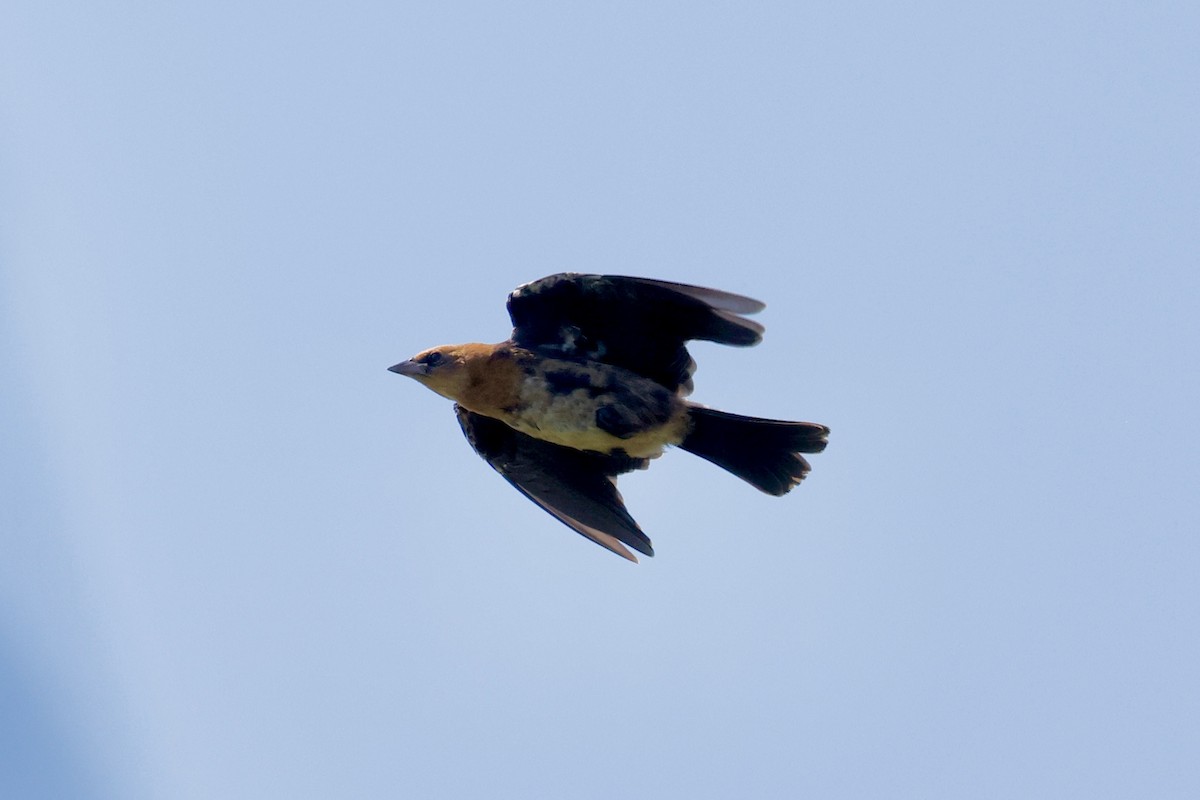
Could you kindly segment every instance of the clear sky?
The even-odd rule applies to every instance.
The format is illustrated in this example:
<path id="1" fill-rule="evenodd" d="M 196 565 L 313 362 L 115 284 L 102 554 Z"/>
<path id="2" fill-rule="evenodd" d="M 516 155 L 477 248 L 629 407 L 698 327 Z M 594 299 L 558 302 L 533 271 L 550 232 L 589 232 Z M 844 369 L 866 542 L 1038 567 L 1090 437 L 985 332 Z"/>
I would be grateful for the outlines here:
<path id="1" fill-rule="evenodd" d="M 5 5 L 0 50 L 0 796 L 61 798 L 1180 798 L 1200 797 L 1200 101 L 1200 10 L 1186 2 L 786 3 L 18 2 Z M 505 294 L 516 285 L 561 270 L 634 274 L 724 288 L 765 300 L 766 341 L 749 351 L 697 344 L 696 401 L 738 412 L 828 423 L 832 442 L 800 489 L 777 500 L 680 451 L 621 481 L 626 500 L 658 551 L 635 567 L 571 533 L 507 486 L 464 443 L 448 403 L 385 368 L 431 344 L 506 338 Z"/>

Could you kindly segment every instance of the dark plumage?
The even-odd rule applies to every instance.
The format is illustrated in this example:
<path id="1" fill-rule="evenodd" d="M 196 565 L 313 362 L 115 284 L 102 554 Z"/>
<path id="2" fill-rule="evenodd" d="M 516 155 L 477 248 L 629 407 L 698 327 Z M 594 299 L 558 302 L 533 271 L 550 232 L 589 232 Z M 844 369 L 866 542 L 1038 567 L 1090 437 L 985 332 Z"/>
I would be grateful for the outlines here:
<path id="1" fill-rule="evenodd" d="M 437 346 L 390 368 L 455 401 L 459 422 L 473 448 L 518 490 L 578 533 L 635 562 L 625 545 L 645 555 L 654 555 L 649 540 L 628 513 L 616 488 L 616 476 L 644 466 L 674 444 L 727 470 L 769 494 L 783 495 L 800 482 L 810 469 L 802 454 L 823 451 L 829 428 L 814 423 L 767 420 L 721 412 L 688 402 L 695 365 L 684 344 L 693 339 L 747 347 L 761 341 L 763 326 L 741 316 L 762 310 L 762 302 L 716 290 L 642 278 L 563 273 L 526 284 L 510 294 L 507 305 L 514 327 L 510 340 L 494 345 L 474 344 Z"/>

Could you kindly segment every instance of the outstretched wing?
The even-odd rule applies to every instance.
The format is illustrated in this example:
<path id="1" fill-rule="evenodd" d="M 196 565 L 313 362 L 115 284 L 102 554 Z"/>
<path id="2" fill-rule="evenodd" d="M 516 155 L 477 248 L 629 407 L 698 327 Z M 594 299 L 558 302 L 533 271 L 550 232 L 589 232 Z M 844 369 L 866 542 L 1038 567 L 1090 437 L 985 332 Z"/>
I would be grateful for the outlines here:
<path id="1" fill-rule="evenodd" d="M 468 411 L 457 405 L 455 409 L 460 425 L 473 448 L 498 472 L 523 494 L 576 532 L 631 561 L 638 561 L 621 543 L 647 556 L 653 556 L 651 542 L 627 511 L 616 487 L 615 476 L 646 465 L 646 460 L 619 455 L 606 455 L 575 450 L 539 440 L 519 432 L 500 421 Z"/>
<path id="2" fill-rule="evenodd" d="M 759 312 L 765 305 L 750 298 L 713 289 L 633 277 L 560 273 L 520 286 L 508 297 L 508 310 L 514 326 L 513 341 L 518 345 L 557 357 L 586 359 L 621 366 L 674 390 L 690 391 L 694 364 L 684 345 L 689 340 L 704 340 L 741 347 L 759 343 L 764 327 L 739 315 Z"/>

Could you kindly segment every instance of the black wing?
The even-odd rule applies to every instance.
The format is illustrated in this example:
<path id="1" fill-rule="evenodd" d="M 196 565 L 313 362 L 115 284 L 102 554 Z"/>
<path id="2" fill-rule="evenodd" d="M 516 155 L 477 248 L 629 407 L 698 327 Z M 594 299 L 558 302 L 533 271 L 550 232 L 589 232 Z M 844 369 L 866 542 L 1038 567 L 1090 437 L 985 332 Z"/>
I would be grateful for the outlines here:
<path id="1" fill-rule="evenodd" d="M 765 305 L 751 298 L 711 289 L 643 278 L 562 273 L 523 285 L 509 294 L 508 308 L 514 327 L 513 342 L 549 355 L 598 361 L 626 368 L 674 390 L 690 391 L 694 364 L 684 345 L 688 340 L 704 340 L 745 347 L 760 342 L 764 327 L 738 315 L 759 312 Z"/>
<path id="2" fill-rule="evenodd" d="M 647 460 L 579 451 L 539 440 L 515 430 L 500 421 L 468 411 L 455 405 L 458 420 L 470 444 L 490 465 L 523 494 L 572 529 L 604 547 L 632 561 L 638 561 L 621 543 L 647 556 L 653 556 L 651 542 L 627 511 L 614 481 L 617 475 L 646 465 Z"/>

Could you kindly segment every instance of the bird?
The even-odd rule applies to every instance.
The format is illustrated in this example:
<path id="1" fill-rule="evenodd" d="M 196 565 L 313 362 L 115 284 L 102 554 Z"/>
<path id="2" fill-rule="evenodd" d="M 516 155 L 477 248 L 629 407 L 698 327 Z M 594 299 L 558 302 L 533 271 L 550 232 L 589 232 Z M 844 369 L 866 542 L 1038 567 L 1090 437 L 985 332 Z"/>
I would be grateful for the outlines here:
<path id="1" fill-rule="evenodd" d="M 784 496 L 811 471 L 805 455 L 824 451 L 830 430 L 826 425 L 742 416 L 689 401 L 696 365 L 685 345 L 694 339 L 745 348 L 760 343 L 765 327 L 745 317 L 763 310 L 763 302 L 729 292 L 649 278 L 567 272 L 552 275 L 518 286 L 506 299 L 513 328 L 510 338 L 497 344 L 472 343 L 432 347 L 388 368 L 451 400 L 466 440 L 483 459 L 521 493 L 577 533 L 632 562 L 639 560 L 630 550 L 653 557 L 652 542 L 627 510 L 616 484 L 617 476 L 643 468 L 672 445 L 706 459 L 769 495 Z"/>

